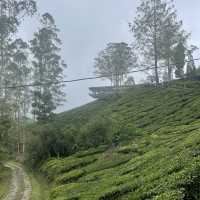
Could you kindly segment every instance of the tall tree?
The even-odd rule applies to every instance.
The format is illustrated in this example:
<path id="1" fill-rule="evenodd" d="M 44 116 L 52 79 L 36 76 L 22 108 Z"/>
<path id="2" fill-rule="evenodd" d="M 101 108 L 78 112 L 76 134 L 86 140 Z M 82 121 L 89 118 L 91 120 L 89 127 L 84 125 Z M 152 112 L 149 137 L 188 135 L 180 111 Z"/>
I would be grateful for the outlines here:
<path id="1" fill-rule="evenodd" d="M 141 4 L 137 9 L 137 15 L 135 18 L 133 23 L 130 23 L 130 28 L 134 35 L 138 49 L 142 54 L 144 58 L 149 62 L 147 63 L 153 62 L 155 67 L 154 68 L 154 72 L 156 84 L 159 84 L 159 78 L 158 65 L 160 60 L 165 59 L 168 61 L 171 57 L 172 47 L 178 42 L 177 37 L 182 34 L 181 29 L 181 22 L 177 21 L 176 14 L 172 1 L 170 3 L 164 0 L 141 0 Z M 171 70 L 169 67 L 169 74 L 171 74 Z"/>
<path id="2" fill-rule="evenodd" d="M 173 60 L 176 68 L 175 70 L 175 74 L 177 78 L 182 78 L 184 77 L 184 73 L 185 59 L 185 55 L 186 57 L 185 53 L 186 49 L 183 43 L 184 42 L 179 42 L 177 46 L 175 47 L 174 52 L 174 56 Z"/>
<path id="3" fill-rule="evenodd" d="M 22 65 L 25 66 L 24 63 L 26 59 L 22 56 L 21 52 L 19 55 L 19 45 L 19 41 L 23 40 L 15 40 L 17 32 L 22 21 L 25 17 L 34 15 L 37 11 L 36 4 L 36 0 L 1 0 L 0 3 L 0 84 L 3 89 L 0 90 L 0 101 L 2 105 L 0 107 L 0 112 L 3 117 L 9 114 L 8 118 L 12 118 L 16 120 L 19 126 L 19 122 L 21 110 L 21 103 L 19 100 L 22 95 L 22 91 L 16 90 L 6 89 L 7 86 L 14 85 L 18 83 L 22 83 L 23 81 Z"/>
<path id="4" fill-rule="evenodd" d="M 173 77 L 173 64 L 172 64 L 174 53 L 174 46 L 176 46 L 180 40 L 181 41 L 184 43 L 187 43 L 187 39 L 189 38 L 189 34 L 188 34 L 183 30 L 182 29 L 182 21 L 178 21 L 177 19 L 177 15 L 175 9 L 173 12 L 173 7 L 170 7 L 172 11 L 169 18 L 162 24 L 163 28 L 161 43 L 161 60 L 162 58 L 165 62 L 167 66 L 167 69 L 168 81 L 171 81 Z"/>
<path id="5" fill-rule="evenodd" d="M 107 77 L 111 82 L 111 84 L 117 87 L 123 84 L 124 79 L 127 74 L 133 67 L 137 67 L 137 58 L 131 48 L 125 43 L 109 43 L 106 48 L 106 49 L 100 52 L 98 56 L 95 60 L 95 66 L 96 70 L 95 73 L 100 76 Z"/>
<path id="6" fill-rule="evenodd" d="M 21 39 L 16 39 L 12 44 L 10 48 L 12 49 L 12 61 L 8 67 L 9 71 L 8 77 L 7 80 L 10 80 L 9 85 L 25 85 L 29 83 L 31 73 L 31 69 L 28 60 L 28 44 Z M 10 88 L 8 92 L 7 92 L 11 98 L 11 99 L 15 122 L 15 131 L 18 135 L 18 152 L 20 152 L 20 149 L 24 149 L 25 133 L 23 126 L 24 123 L 26 119 L 30 104 L 30 89 L 27 87 L 18 87 L 11 90 Z"/>
<path id="7" fill-rule="evenodd" d="M 49 13 L 45 13 L 42 17 L 41 21 L 41 27 L 39 31 L 34 34 L 34 38 L 30 42 L 31 46 L 31 50 L 33 54 L 34 58 L 32 64 L 33 62 L 33 75 L 34 83 L 38 85 L 33 91 L 33 104 L 32 104 L 34 116 L 39 120 L 46 120 L 50 119 L 54 111 L 61 102 L 63 98 L 62 84 L 53 84 L 63 80 L 63 71 L 66 66 L 60 55 L 60 51 L 61 41 L 58 36 L 59 29 L 57 28 L 53 17 Z"/>
<path id="8" fill-rule="evenodd" d="M 199 49 L 195 46 L 193 45 L 191 45 L 186 51 L 186 55 L 188 60 L 187 64 L 186 68 L 187 66 L 187 72 L 186 70 L 187 77 L 193 78 L 191 77 L 195 76 L 196 72 L 196 68 L 193 54 L 194 54 L 195 51 Z"/>
<path id="9" fill-rule="evenodd" d="M 21 22 L 26 16 L 32 16 L 36 11 L 36 2 L 33 0 L 1 0 L 0 3 L 0 85 L 4 85 L 6 86 L 8 84 L 6 78 L 7 74 L 9 73 L 7 68 L 10 64 L 12 61 L 11 53 L 12 49 L 11 50 L 10 46 L 13 41 L 13 37 L 16 33 Z M 6 98 L 6 91 L 5 89 L 3 93 L 1 90 L 1 98 L 2 96 Z"/>

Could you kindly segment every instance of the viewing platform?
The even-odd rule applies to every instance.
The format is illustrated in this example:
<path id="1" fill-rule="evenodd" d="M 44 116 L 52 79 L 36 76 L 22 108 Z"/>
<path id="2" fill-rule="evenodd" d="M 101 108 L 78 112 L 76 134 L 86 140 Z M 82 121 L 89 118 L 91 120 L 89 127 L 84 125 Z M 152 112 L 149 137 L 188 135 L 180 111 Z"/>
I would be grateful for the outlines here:
<path id="1" fill-rule="evenodd" d="M 103 87 L 91 87 L 89 88 L 90 92 L 89 95 L 94 98 L 97 99 L 102 99 L 108 97 L 108 96 L 118 94 L 120 92 L 121 92 L 126 89 L 134 87 L 135 86 L 121 86 L 117 87 L 111 86 L 105 86 Z"/>

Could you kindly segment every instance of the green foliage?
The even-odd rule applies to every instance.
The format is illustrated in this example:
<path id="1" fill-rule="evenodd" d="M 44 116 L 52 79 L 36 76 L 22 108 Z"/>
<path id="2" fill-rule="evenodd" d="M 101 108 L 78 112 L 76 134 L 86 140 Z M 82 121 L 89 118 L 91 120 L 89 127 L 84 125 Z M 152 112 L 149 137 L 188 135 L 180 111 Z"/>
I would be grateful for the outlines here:
<path id="1" fill-rule="evenodd" d="M 98 144 L 109 144 L 111 128 L 111 122 L 106 118 L 102 117 L 94 118 L 96 119 L 92 120 L 85 125 L 80 131 L 80 135 L 78 141 L 78 142 L 81 147 L 87 148 L 96 147 L 100 145 Z"/>
<path id="2" fill-rule="evenodd" d="M 137 67 L 137 58 L 136 56 L 130 47 L 125 43 L 109 43 L 106 48 L 106 49 L 100 52 L 98 56 L 95 60 L 95 65 L 96 71 L 94 72 L 98 75 L 103 76 L 108 78 L 114 86 L 118 86 L 122 85 L 125 76 L 132 68 Z"/>
<path id="3" fill-rule="evenodd" d="M 28 161 L 30 166 L 34 166 L 39 162 L 50 157 L 58 157 L 71 154 L 74 150 L 74 136 L 71 134 L 74 132 L 68 132 L 68 134 L 64 134 L 55 126 L 49 125 L 51 124 L 47 124 L 43 125 L 39 124 L 38 125 L 33 127 L 29 129 L 30 133 L 29 144 L 28 142 L 27 149 Z"/>
<path id="4" fill-rule="evenodd" d="M 96 139 L 87 141 L 86 149 L 91 146 L 96 147 L 87 150 L 79 152 L 65 158 L 56 158 L 48 160 L 42 164 L 41 171 L 49 180 L 53 184 L 50 197 L 52 200 L 69 199 L 92 200 L 107 199 L 133 199 L 142 200 L 147 199 L 162 200 L 184 200 L 189 199 L 194 200 L 199 199 L 200 162 L 199 151 L 200 138 L 199 134 L 200 128 L 200 117 L 199 82 L 186 80 L 184 81 L 174 81 L 172 87 L 159 89 L 151 88 L 136 88 L 128 90 L 123 96 L 105 101 L 98 101 L 68 112 L 56 116 L 55 124 L 59 127 L 64 127 L 68 130 L 72 129 L 76 139 L 84 128 L 88 127 L 88 135 Z M 109 146 L 101 146 L 97 147 L 96 141 L 104 143 L 101 137 L 91 134 L 94 132 L 99 133 L 103 130 L 107 133 L 102 135 L 109 138 L 108 143 Z M 118 141 L 116 147 L 112 146 L 114 135 L 120 136 Z"/>
<path id="5" fill-rule="evenodd" d="M 192 157 L 188 149 L 183 150 L 182 144 L 183 145 L 190 141 L 195 141 L 198 137 L 198 130 L 187 138 L 183 137 L 187 135 L 187 133 L 179 136 L 183 140 L 176 141 L 173 147 L 169 148 L 173 139 L 161 133 L 155 142 L 153 137 L 150 141 L 151 146 L 142 148 L 142 140 L 139 144 L 144 151 L 143 155 L 134 155 L 133 153 L 129 153 L 129 158 L 126 159 L 118 155 L 114 152 L 107 152 L 98 156 L 98 160 L 81 168 L 80 165 L 76 170 L 68 171 L 67 173 L 61 172 L 58 179 L 55 180 L 56 185 L 52 191 L 52 199 L 57 199 L 64 197 L 67 199 L 75 198 L 86 199 L 90 198 L 93 199 L 141 199 L 147 198 L 152 199 L 198 199 L 199 191 L 199 163 L 200 159 Z M 54 172 L 59 165 L 57 159 L 56 166 L 54 163 Z M 163 138 L 165 142 L 169 139 L 169 144 L 163 145 Z M 169 134 L 172 135 L 176 135 L 176 132 Z M 45 169 L 49 171 L 50 167 Z M 101 157 L 107 155 L 103 158 Z M 71 178 L 69 182 L 69 177 Z M 66 177 L 66 182 L 64 181 Z"/>
<path id="6" fill-rule="evenodd" d="M 0 10 L 1 8 L 0 21 L 0 33 L 1 37 L 0 52 L 0 64 L 1 62 L 0 69 L 1 73 L 0 84 L 5 86 L 15 84 L 17 84 L 16 80 L 18 77 L 18 82 L 21 79 L 17 76 L 23 75 L 19 71 L 22 66 L 26 65 L 27 67 L 27 62 L 25 65 L 24 61 L 26 57 L 26 54 L 21 54 L 21 50 L 25 48 L 24 46 L 19 48 L 16 46 L 17 42 L 22 41 L 22 39 L 16 39 L 16 34 L 19 28 L 20 23 L 22 22 L 25 17 L 34 15 L 37 10 L 36 5 L 36 1 L 32 0 L 27 0 L 9 1 L 1 1 Z M 15 92 L 8 90 L 10 91 L 5 90 L 1 90 L 0 95 L 1 97 L 5 97 L 7 103 L 13 99 L 10 97 L 15 97 Z M 18 63 L 21 61 L 21 64 Z M 10 76 L 14 74 L 14 76 Z"/>
<path id="7" fill-rule="evenodd" d="M 112 136 L 110 133 L 111 129 L 111 125 L 108 120 L 98 117 L 100 118 L 93 119 L 90 123 L 86 123 L 81 129 L 78 129 L 73 126 L 67 126 L 62 129 L 54 123 L 50 124 L 46 124 L 44 125 L 39 123 L 35 125 L 29 127 L 30 136 L 29 141 L 27 147 L 27 159 L 30 165 L 34 166 L 39 163 L 43 160 L 50 157 L 61 157 L 69 155 L 78 151 L 78 150 L 91 148 L 106 144 L 111 144 L 112 140 Z M 94 151 L 92 154 L 103 150 L 107 147 L 102 146 L 99 150 L 94 149 Z M 82 153 L 80 153 L 76 156 L 83 157 Z"/>
<path id="8" fill-rule="evenodd" d="M 188 78 L 194 78 L 197 74 L 196 67 L 193 54 L 194 54 L 195 51 L 199 49 L 195 46 L 191 45 L 191 46 L 187 51 L 187 55 L 189 62 L 188 61 L 187 66 L 186 70 L 187 68 L 186 74 Z"/>
<path id="9" fill-rule="evenodd" d="M 0 199 L 1 199 L 6 196 L 4 195 L 7 194 L 9 187 L 9 183 L 10 185 L 9 181 L 11 177 L 11 173 L 9 169 L 5 168 L 0 162 Z"/>
<path id="10" fill-rule="evenodd" d="M 44 13 L 40 21 L 41 23 L 41 27 L 39 31 L 34 34 L 34 38 L 30 41 L 31 47 L 31 51 L 33 55 L 33 62 L 32 60 L 33 68 L 33 75 L 34 83 L 39 87 L 35 87 L 33 93 L 33 102 L 32 104 L 33 110 L 32 112 L 36 118 L 40 121 L 47 121 L 52 119 L 53 112 L 57 107 L 63 99 L 62 84 L 51 84 L 63 80 L 63 71 L 66 66 L 60 55 L 59 56 L 61 42 L 58 36 L 59 31 L 56 26 L 54 19 L 49 13 Z"/>
<path id="11" fill-rule="evenodd" d="M 183 78 L 184 74 L 185 57 L 185 50 L 186 50 L 182 42 L 179 42 L 179 43 L 176 47 L 174 51 L 174 62 L 176 66 L 176 69 L 175 74 L 177 78 Z"/>
<path id="12" fill-rule="evenodd" d="M 41 170 L 41 171 L 45 173 L 46 177 L 50 180 L 54 180 L 59 175 L 64 172 L 68 172 L 72 170 L 75 170 L 81 167 L 87 166 L 87 165 L 92 163 L 96 161 L 96 155 L 92 155 L 94 156 L 87 156 L 82 158 L 78 158 L 74 159 L 73 157 L 69 157 L 65 159 L 50 159 L 46 164 L 42 165 Z"/>
<path id="13" fill-rule="evenodd" d="M 55 181 L 56 183 L 60 184 L 64 184 L 69 183 L 75 181 L 80 178 L 80 177 L 84 175 L 85 171 L 84 173 L 84 170 L 76 169 L 78 170 L 74 170 L 68 173 L 63 174 L 57 177 Z"/>
<path id="14" fill-rule="evenodd" d="M 8 117 L 4 116 L 2 117 L 0 117 L 0 142 L 2 145 L 2 142 L 7 144 L 6 141 L 9 142 L 7 141 L 8 139 L 8 134 L 9 130 L 11 127 L 12 123 L 10 119 Z"/>
<path id="15" fill-rule="evenodd" d="M 15 126 L 15 123 L 11 120 L 9 116 L 5 115 L 0 117 L 0 162 L 1 160 L 1 151 L 5 154 L 3 155 L 10 153 L 15 153 L 16 149 L 16 143 L 17 135 L 15 135 L 16 132 L 17 131 L 12 128 Z"/>
<path id="16" fill-rule="evenodd" d="M 12 174 L 11 175 L 11 170 L 3 165 L 3 162 L 7 162 L 6 161 L 9 157 L 7 153 L 7 149 L 3 148 L 1 144 L 0 145 L 0 199 L 3 199 L 7 193 L 9 189 L 10 182 Z"/>
<path id="17" fill-rule="evenodd" d="M 171 81 L 173 69 L 170 65 L 174 53 L 172 48 L 178 43 L 180 39 L 182 40 L 186 40 L 187 36 L 182 28 L 182 22 L 178 20 L 177 14 L 175 8 L 173 1 L 157 0 L 151 1 L 153 0 L 141 0 L 136 12 L 136 16 L 133 22 L 134 23 L 130 23 L 130 29 L 133 34 L 135 38 L 135 44 L 139 52 L 140 57 L 143 56 L 145 62 L 149 65 L 149 62 L 155 63 L 155 67 L 153 75 L 157 84 L 159 82 L 158 69 L 157 69 L 159 61 L 165 61 L 168 67 L 167 71 L 168 75 L 168 80 Z"/>
<path id="18" fill-rule="evenodd" d="M 116 146 L 121 143 L 123 142 L 130 141 L 128 140 L 132 139 L 137 136 L 136 127 L 132 124 L 125 124 L 127 125 L 122 124 L 122 125 L 116 122 L 112 124 L 113 128 L 112 133 L 111 131 L 112 137 L 112 143 Z"/>

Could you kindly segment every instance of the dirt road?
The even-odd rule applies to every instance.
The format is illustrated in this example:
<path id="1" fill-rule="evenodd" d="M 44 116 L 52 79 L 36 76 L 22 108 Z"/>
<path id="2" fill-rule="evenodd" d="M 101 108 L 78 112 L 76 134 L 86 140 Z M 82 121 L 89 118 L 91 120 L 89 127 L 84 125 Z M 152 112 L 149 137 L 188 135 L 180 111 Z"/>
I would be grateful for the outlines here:
<path id="1" fill-rule="evenodd" d="M 12 178 L 8 195 L 2 200 L 30 200 L 30 196 L 31 196 L 32 189 L 29 177 L 28 176 L 21 165 L 16 163 L 11 162 L 7 163 L 4 165 L 12 170 Z"/>

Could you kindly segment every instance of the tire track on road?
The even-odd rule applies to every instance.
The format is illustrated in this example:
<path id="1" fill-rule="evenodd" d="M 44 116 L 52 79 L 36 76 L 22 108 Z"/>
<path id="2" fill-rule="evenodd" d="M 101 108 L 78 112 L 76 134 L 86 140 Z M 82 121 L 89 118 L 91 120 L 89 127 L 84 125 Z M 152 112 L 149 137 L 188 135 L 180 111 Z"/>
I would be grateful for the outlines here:
<path id="1" fill-rule="evenodd" d="M 32 188 L 29 177 L 28 176 L 23 168 L 20 164 L 10 162 L 5 164 L 5 167 L 10 168 L 12 171 L 12 179 L 10 185 L 10 189 L 8 195 L 2 200 L 30 200 L 32 189 Z"/>

